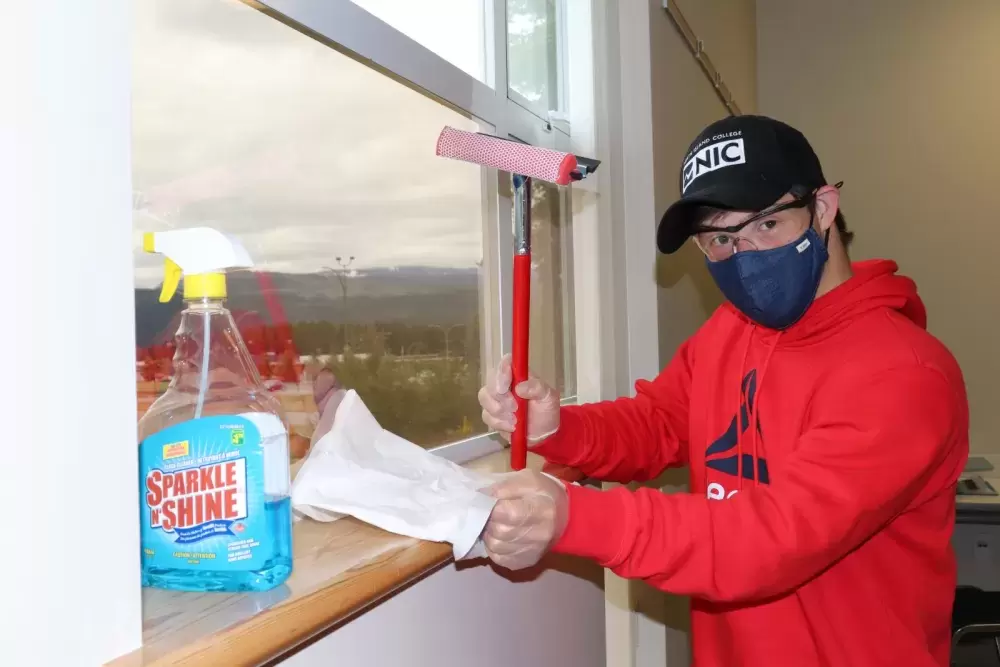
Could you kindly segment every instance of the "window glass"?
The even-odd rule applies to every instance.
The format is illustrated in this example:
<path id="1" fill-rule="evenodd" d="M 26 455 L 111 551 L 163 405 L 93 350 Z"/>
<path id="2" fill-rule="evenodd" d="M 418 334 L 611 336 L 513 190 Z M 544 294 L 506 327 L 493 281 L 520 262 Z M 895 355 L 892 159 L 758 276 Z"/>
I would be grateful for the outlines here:
<path id="1" fill-rule="evenodd" d="M 560 109 L 559 88 L 559 37 L 558 0 L 507 0 L 507 56 L 509 89 L 528 103 L 531 108 L 543 114 Z"/>
<path id="2" fill-rule="evenodd" d="M 142 232 L 207 225 L 238 235 L 255 261 L 255 270 L 230 273 L 228 304 L 264 381 L 281 403 L 293 428 L 293 458 L 304 456 L 317 416 L 318 373 L 328 367 L 345 388 L 355 388 L 384 427 L 423 446 L 434 446 L 485 431 L 476 396 L 482 381 L 480 326 L 484 212 L 481 169 L 433 155 L 437 136 L 444 125 L 479 131 L 479 124 L 241 3 L 221 0 L 142 0 L 136 4 L 133 121 L 133 155 L 138 413 L 142 414 L 171 380 L 171 342 L 182 305 L 179 294 L 170 304 L 158 304 L 163 258 L 141 253 Z"/>
<path id="3" fill-rule="evenodd" d="M 569 230 L 563 219 L 563 191 L 556 186 L 535 181 L 532 188 L 532 238 L 531 347 L 529 351 L 532 367 L 544 378 L 557 387 L 563 397 L 576 396 L 576 373 L 574 312 L 572 306 L 572 276 Z"/>
<path id="4" fill-rule="evenodd" d="M 416 2 L 401 0 L 353 0 L 354 3 L 480 81 L 487 82 L 486 41 L 485 18 L 486 0 L 423 0 Z"/>
<path id="5" fill-rule="evenodd" d="M 575 316 L 573 306 L 573 281 L 570 226 L 565 224 L 562 188 L 533 179 L 531 203 L 532 213 L 531 237 L 532 275 L 530 292 L 529 365 L 533 372 L 559 390 L 563 398 L 576 396 Z M 510 177 L 501 175 L 501 191 L 511 192 Z"/>

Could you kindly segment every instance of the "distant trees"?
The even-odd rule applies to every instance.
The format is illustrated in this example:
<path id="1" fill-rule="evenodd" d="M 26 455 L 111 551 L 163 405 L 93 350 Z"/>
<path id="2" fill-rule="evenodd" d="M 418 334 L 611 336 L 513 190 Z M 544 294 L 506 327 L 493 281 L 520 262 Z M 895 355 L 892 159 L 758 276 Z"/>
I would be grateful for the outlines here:
<path id="1" fill-rule="evenodd" d="M 479 360 L 447 359 L 410 359 L 376 352 L 366 357 L 350 352 L 327 364 L 344 387 L 355 389 L 383 428 L 422 446 L 432 446 L 486 431 L 481 420 L 477 394 L 481 384 Z"/>
<path id="2" fill-rule="evenodd" d="M 422 446 L 433 446 L 485 431 L 477 396 L 482 381 L 480 359 L 478 321 L 468 325 L 455 325 L 448 329 L 434 325 L 380 324 L 356 325 L 349 328 L 346 348 L 340 346 L 340 326 L 324 323 L 299 323 L 293 326 L 293 336 L 298 349 L 329 356 L 326 366 L 332 370 L 344 387 L 356 390 L 383 428 Z"/>
<path id="3" fill-rule="evenodd" d="M 390 322 L 347 325 L 345 338 L 345 329 L 342 325 L 327 321 L 315 321 L 297 322 L 291 326 L 294 345 L 302 354 L 315 355 L 339 354 L 347 346 L 357 352 L 381 349 L 395 355 L 426 354 L 442 354 L 463 358 L 479 355 L 479 329 L 477 317 L 470 317 L 469 324 L 437 325 L 425 325 Z"/>
<path id="4" fill-rule="evenodd" d="M 345 340 L 342 325 L 325 322 L 301 322 L 280 327 L 265 326 L 257 322 L 240 327 L 240 333 L 263 380 L 277 379 L 289 385 L 300 382 L 307 371 L 310 378 L 325 365 L 333 371 L 345 388 L 355 389 L 384 428 L 422 446 L 433 446 L 484 431 L 477 396 L 481 381 L 478 321 L 474 317 L 471 322 L 448 327 L 395 323 L 355 325 L 348 326 Z M 152 393 L 161 394 L 172 374 L 173 343 L 137 349 L 137 378 L 153 384 Z M 149 399 L 149 387 L 139 399 Z"/>

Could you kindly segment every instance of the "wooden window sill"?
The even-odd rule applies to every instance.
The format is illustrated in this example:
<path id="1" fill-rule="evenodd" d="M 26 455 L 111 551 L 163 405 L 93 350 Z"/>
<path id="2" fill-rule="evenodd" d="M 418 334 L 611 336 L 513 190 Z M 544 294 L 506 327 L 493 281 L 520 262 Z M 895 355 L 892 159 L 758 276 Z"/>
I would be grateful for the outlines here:
<path id="1" fill-rule="evenodd" d="M 143 647 L 108 663 L 112 667 L 175 665 L 203 667 L 257 665 L 275 658 L 330 627 L 344 621 L 417 578 L 448 563 L 452 558 L 450 544 L 424 541 L 389 533 L 347 516 L 329 524 L 306 519 L 294 524 L 294 573 L 282 587 L 263 593 L 232 594 L 176 592 L 157 589 L 143 589 Z M 508 449 L 470 462 L 468 468 L 490 472 L 509 471 Z M 575 481 L 579 480 L 569 470 L 545 467 L 546 472 Z M 542 469 L 542 459 L 529 453 L 529 467 Z"/>

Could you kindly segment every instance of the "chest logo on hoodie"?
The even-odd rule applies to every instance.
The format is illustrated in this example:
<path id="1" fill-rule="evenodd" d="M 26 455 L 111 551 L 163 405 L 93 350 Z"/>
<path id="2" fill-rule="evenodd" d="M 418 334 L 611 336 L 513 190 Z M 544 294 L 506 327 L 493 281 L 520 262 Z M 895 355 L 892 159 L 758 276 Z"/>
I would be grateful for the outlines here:
<path id="1" fill-rule="evenodd" d="M 757 448 L 760 452 L 764 441 L 761 424 L 755 403 L 756 393 L 756 369 L 748 371 L 741 383 L 739 414 L 739 438 L 737 432 L 737 415 L 733 416 L 726 431 L 709 445 L 705 452 L 706 467 L 735 477 L 738 475 L 740 453 L 737 449 L 742 449 L 742 474 L 744 479 L 754 480 L 754 463 L 752 434 L 746 434 L 752 417 L 757 431 Z M 766 458 L 758 456 L 757 461 L 757 479 L 760 483 L 769 484 L 769 478 Z M 727 493 L 720 484 L 709 484 L 708 497 L 716 499 L 729 498 L 733 493 Z"/>

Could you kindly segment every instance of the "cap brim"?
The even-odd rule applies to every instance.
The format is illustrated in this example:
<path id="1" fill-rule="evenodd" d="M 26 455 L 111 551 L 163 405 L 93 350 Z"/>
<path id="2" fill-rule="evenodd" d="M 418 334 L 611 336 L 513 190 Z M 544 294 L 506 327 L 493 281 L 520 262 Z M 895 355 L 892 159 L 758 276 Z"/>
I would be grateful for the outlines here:
<path id="1" fill-rule="evenodd" d="M 695 200 L 685 200 L 681 199 L 670 206 L 662 217 L 658 225 L 656 241 L 659 251 L 665 254 L 672 254 L 682 247 L 691 234 L 694 223 L 694 211 L 698 207 L 709 203 Z"/>
<path id="2" fill-rule="evenodd" d="M 698 221 L 696 211 L 699 207 L 708 206 L 724 210 L 744 210 L 751 211 L 765 208 L 777 199 L 759 189 L 752 191 L 742 192 L 729 188 L 706 188 L 690 194 L 672 204 L 663 215 L 657 228 L 657 247 L 663 254 L 671 254 L 680 249 L 692 233 L 694 226 Z"/>

